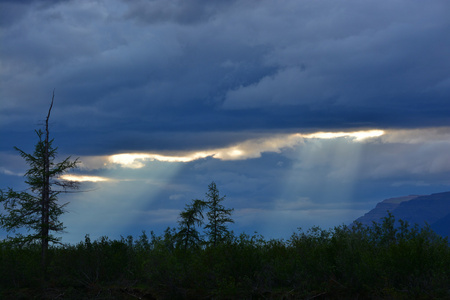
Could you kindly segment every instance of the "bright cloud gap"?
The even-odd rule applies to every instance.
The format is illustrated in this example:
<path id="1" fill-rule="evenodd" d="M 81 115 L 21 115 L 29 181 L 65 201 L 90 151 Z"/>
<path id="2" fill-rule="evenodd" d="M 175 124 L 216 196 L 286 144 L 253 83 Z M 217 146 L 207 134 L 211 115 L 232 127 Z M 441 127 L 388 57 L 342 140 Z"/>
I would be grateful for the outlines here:
<path id="1" fill-rule="evenodd" d="M 319 132 L 305 135 L 301 135 L 305 138 L 309 138 L 330 139 L 344 137 L 349 137 L 354 138 L 358 141 L 360 141 L 365 139 L 378 137 L 384 135 L 385 132 L 382 130 L 370 130 L 366 131 L 346 132 Z"/>
<path id="2" fill-rule="evenodd" d="M 62 175 L 60 178 L 64 180 L 70 181 L 81 182 L 99 182 L 110 181 L 110 179 L 104 177 L 96 176 L 79 175 L 71 174 L 65 174 L 67 175 Z"/>
<path id="3" fill-rule="evenodd" d="M 111 164 L 120 165 L 121 167 L 138 169 L 144 167 L 146 161 L 177 162 L 188 162 L 208 157 L 212 157 L 221 160 L 241 160 L 260 157 L 263 152 L 273 152 L 278 153 L 284 148 L 292 147 L 301 143 L 306 139 L 331 139 L 347 137 L 358 141 L 381 136 L 385 133 L 383 130 L 366 130 L 368 131 L 344 132 L 320 132 L 309 134 L 302 134 L 298 133 L 292 134 L 281 134 L 259 139 L 248 140 L 233 146 L 205 151 L 199 152 L 190 152 L 180 156 L 174 156 L 149 153 L 125 153 L 108 156 L 106 164 Z"/>

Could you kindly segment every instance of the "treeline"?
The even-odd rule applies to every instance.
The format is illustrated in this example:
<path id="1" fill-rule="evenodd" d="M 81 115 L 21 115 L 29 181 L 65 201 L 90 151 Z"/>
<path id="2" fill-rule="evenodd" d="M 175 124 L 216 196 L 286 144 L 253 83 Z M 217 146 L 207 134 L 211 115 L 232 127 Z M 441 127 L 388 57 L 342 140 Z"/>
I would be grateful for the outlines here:
<path id="1" fill-rule="evenodd" d="M 104 237 L 92 242 L 87 235 L 84 241 L 75 245 L 55 246 L 49 248 L 48 280 L 45 289 L 41 288 L 40 244 L 36 244 L 20 247 L 4 241 L 0 243 L 0 299 L 82 299 L 312 299 L 387 299 L 448 299 L 450 295 L 450 248 L 447 240 L 435 234 L 427 227 L 410 226 L 405 222 L 400 221 L 400 226 L 394 226 L 395 218 L 390 214 L 382 222 L 371 227 L 355 226 L 340 226 L 326 231 L 315 226 L 306 232 L 300 230 L 286 240 L 277 239 L 267 240 L 259 235 L 235 234 L 228 232 L 216 245 L 206 242 L 187 247 L 176 229 L 168 228 L 163 235 L 157 236 L 152 232 L 148 235 L 144 232 L 137 239 L 130 236 L 115 240 Z"/>
<path id="2" fill-rule="evenodd" d="M 55 234 L 65 229 L 60 219 L 66 205 L 58 201 L 59 194 L 77 187 L 77 183 L 65 180 L 60 176 L 77 165 L 78 160 L 73 161 L 68 157 L 59 163 L 55 162 L 57 149 L 49 135 L 49 119 L 53 104 L 54 93 L 43 130 L 36 131 L 38 138 L 34 152 L 30 154 L 16 148 L 30 167 L 25 174 L 28 190 L 18 191 L 11 188 L 0 190 L 0 202 L 3 207 L 0 217 L 0 226 L 8 232 L 8 238 L 0 242 L 0 299 L 347 299 L 351 298 L 372 299 L 382 298 L 405 299 L 450 299 L 450 248 L 447 240 L 435 234 L 428 228 L 411 227 L 404 221 L 397 227 L 391 214 L 380 223 L 367 228 L 360 225 L 337 227 L 329 231 L 314 227 L 306 232 L 298 231 L 287 240 L 275 239 L 267 240 L 259 235 L 236 235 L 228 230 L 228 224 L 233 222 L 231 216 L 233 209 L 226 208 L 214 181 L 209 185 L 205 200 L 194 199 L 181 211 L 177 228 L 168 228 L 163 235 L 157 236 L 152 232 L 148 235 L 144 232 L 138 238 L 128 237 L 112 241 L 106 236 L 92 242 L 88 234 L 84 241 L 74 245 L 62 245 Z M 26 234 L 17 234 L 19 229 Z"/>

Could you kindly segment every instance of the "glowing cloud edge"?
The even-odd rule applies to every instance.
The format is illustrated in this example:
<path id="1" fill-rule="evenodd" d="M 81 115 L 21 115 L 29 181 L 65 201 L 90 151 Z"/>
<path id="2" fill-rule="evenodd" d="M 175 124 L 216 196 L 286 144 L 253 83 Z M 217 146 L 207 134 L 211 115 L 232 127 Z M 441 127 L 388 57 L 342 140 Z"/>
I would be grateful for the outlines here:
<path id="1" fill-rule="evenodd" d="M 111 179 L 105 177 L 97 176 L 80 175 L 72 174 L 65 174 L 67 175 L 62 175 L 60 178 L 64 180 L 70 181 L 81 182 L 99 182 L 110 181 Z"/>
<path id="2" fill-rule="evenodd" d="M 146 161 L 177 162 L 184 163 L 208 157 L 212 157 L 221 160 L 242 160 L 260 157 L 263 152 L 279 152 L 284 148 L 292 147 L 301 143 L 305 139 L 332 139 L 346 137 L 351 138 L 359 142 L 371 138 L 381 137 L 386 132 L 382 130 L 375 129 L 371 130 L 350 132 L 320 132 L 308 134 L 295 133 L 293 134 L 281 134 L 259 139 L 248 140 L 233 146 L 198 152 L 189 152 L 182 156 L 157 154 L 155 153 L 124 153 L 112 155 L 107 158 L 108 164 L 118 165 L 122 167 L 136 169 L 144 167 Z"/>

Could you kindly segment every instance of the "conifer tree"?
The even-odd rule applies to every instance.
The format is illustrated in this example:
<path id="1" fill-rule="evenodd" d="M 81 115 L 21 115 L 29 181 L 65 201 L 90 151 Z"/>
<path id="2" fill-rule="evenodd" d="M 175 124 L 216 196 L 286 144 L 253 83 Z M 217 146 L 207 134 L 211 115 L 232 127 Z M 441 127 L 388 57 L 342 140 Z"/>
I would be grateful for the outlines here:
<path id="1" fill-rule="evenodd" d="M 69 170 L 76 167 L 78 159 L 71 161 L 69 156 L 61 162 L 55 163 L 57 148 L 53 147 L 53 139 L 50 139 L 49 128 L 49 120 L 54 100 L 54 92 L 51 103 L 45 122 L 44 131 L 40 129 L 35 131 L 38 137 L 33 154 L 29 154 L 19 148 L 14 147 L 25 160 L 30 167 L 25 174 L 25 183 L 30 187 L 25 191 L 14 191 L 11 187 L 4 191 L 0 191 L 0 201 L 3 205 L 4 209 L 4 213 L 0 215 L 0 226 L 4 228 L 9 233 L 17 233 L 12 237 L 8 235 L 8 239 L 14 243 L 20 245 L 24 245 L 38 241 L 41 246 L 41 261 L 43 273 L 45 275 L 47 263 L 47 251 L 50 243 L 58 243 L 60 239 L 52 234 L 52 232 L 61 232 L 65 228 L 59 218 L 64 212 L 64 208 L 67 204 L 62 204 L 58 203 L 58 195 L 68 189 L 72 189 L 77 188 L 77 182 L 64 180 L 60 177 Z M 22 228 L 26 229 L 26 234 L 15 232 Z"/>
<path id="2" fill-rule="evenodd" d="M 219 241 L 220 242 L 227 233 L 229 233 L 226 223 L 235 223 L 231 218 L 231 214 L 234 209 L 227 209 L 220 203 L 224 200 L 226 196 L 220 197 L 219 191 L 214 181 L 208 186 L 208 191 L 206 194 L 206 204 L 209 210 L 207 213 L 209 223 L 205 226 L 209 239 L 210 243 L 215 247 Z"/>
<path id="3" fill-rule="evenodd" d="M 195 199 L 185 206 L 185 210 L 180 213 L 179 228 L 178 236 L 185 250 L 190 246 L 196 246 L 200 244 L 202 240 L 200 234 L 195 226 L 201 226 L 203 223 L 203 210 L 206 204 L 205 202 L 201 200 Z"/>

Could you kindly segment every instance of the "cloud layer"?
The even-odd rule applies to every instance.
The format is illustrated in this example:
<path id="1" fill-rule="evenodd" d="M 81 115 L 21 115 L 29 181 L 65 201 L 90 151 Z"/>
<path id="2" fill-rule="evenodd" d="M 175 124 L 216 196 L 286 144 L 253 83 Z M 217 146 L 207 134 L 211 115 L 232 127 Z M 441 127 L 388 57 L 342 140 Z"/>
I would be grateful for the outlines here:
<path id="1" fill-rule="evenodd" d="M 154 226 L 161 228 L 176 220 L 176 214 L 190 198 L 200 198 L 209 183 L 215 179 L 236 211 L 237 229 L 250 231 L 257 229 L 272 235 L 285 234 L 298 226 L 327 225 L 350 221 L 384 198 L 406 194 L 446 191 L 450 185 L 450 163 L 446 155 L 449 150 L 450 76 L 449 2 L 445 0 L 352 1 L 332 0 L 318 1 L 288 0 L 281 2 L 262 0 L 207 1 L 157 0 L 148 1 L 102 0 L 29 0 L 25 1 L 0 1 L 0 181 L 6 186 L 24 188 L 22 177 L 27 167 L 14 152 L 13 145 L 31 153 L 36 139 L 33 129 L 42 125 L 54 88 L 56 94 L 50 126 L 61 156 L 72 155 L 82 159 L 81 168 L 72 174 L 91 192 L 67 196 L 73 211 L 67 217 L 67 226 L 74 229 L 73 237 L 81 237 L 95 226 L 100 211 L 114 217 L 114 224 L 106 219 L 95 229 L 98 234 L 111 232 L 127 234 Z M 372 132 L 366 140 L 362 132 Z"/>
<path id="2" fill-rule="evenodd" d="M 282 131 L 329 130 L 368 127 L 374 128 L 437 126 L 448 125 L 448 99 L 450 84 L 448 76 L 450 43 L 445 37 L 450 27 L 446 12 L 450 8 L 447 1 L 433 1 L 433 5 L 426 5 L 419 1 L 382 2 L 378 1 L 285 1 L 282 5 L 268 1 L 166 1 L 54 1 L 2 2 L 2 11 L 9 16 L 2 23 L 1 73 L 2 105 L 0 109 L 2 128 L 15 127 L 18 131 L 28 128 L 45 113 L 52 90 L 56 87 L 55 123 L 68 135 L 89 140 L 91 152 L 105 152 L 96 141 L 100 135 L 106 148 L 119 151 L 188 147 L 200 144 L 193 134 L 204 134 L 202 141 L 211 140 L 205 147 L 216 147 L 248 139 L 244 133 L 277 129 Z M 237 132 L 241 134 L 227 134 L 222 142 L 208 136 L 208 132 Z M 175 146 L 166 139 L 170 133 L 178 141 Z"/>

